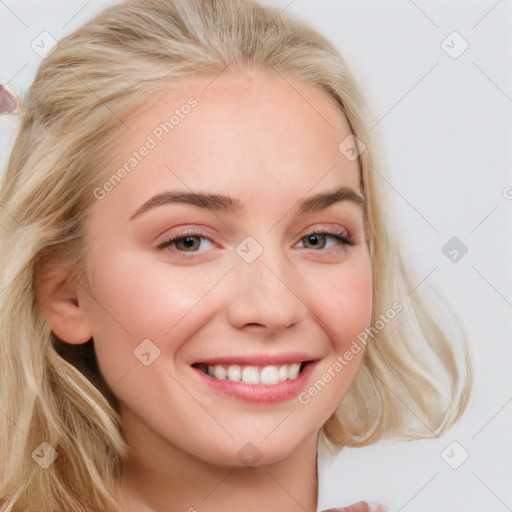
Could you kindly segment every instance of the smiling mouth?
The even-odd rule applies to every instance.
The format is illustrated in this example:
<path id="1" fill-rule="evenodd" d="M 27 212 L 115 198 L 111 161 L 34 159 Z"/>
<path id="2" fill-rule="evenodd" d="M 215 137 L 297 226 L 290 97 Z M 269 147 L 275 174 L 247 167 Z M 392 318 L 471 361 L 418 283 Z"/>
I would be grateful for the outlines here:
<path id="1" fill-rule="evenodd" d="M 216 365 L 212 366 L 201 363 L 194 364 L 193 366 L 212 378 L 225 381 L 238 382 L 251 385 L 257 385 L 272 386 L 280 383 L 297 379 L 308 362 L 306 361 L 288 364 L 260 366 L 231 364 L 229 365 Z"/>

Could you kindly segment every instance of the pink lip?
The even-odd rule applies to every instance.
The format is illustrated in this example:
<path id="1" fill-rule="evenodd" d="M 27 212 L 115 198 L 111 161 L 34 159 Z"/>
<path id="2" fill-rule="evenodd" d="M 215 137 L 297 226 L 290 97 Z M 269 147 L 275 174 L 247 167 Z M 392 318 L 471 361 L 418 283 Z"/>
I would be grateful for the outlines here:
<path id="1" fill-rule="evenodd" d="M 233 382 L 226 380 L 220 380 L 206 374 L 197 368 L 193 367 L 193 369 L 200 379 L 211 388 L 224 394 L 246 402 L 266 404 L 284 402 L 296 397 L 305 387 L 308 379 L 316 365 L 317 361 L 307 363 L 297 379 L 289 380 L 273 385 L 252 385 L 241 382 Z M 251 360 L 254 366 L 260 366 L 253 360 Z M 223 359 L 223 364 L 227 360 Z M 284 363 L 274 363 L 277 364 L 286 364 Z M 240 362 L 239 358 L 236 362 Z M 265 363 L 263 366 L 269 364 Z"/>

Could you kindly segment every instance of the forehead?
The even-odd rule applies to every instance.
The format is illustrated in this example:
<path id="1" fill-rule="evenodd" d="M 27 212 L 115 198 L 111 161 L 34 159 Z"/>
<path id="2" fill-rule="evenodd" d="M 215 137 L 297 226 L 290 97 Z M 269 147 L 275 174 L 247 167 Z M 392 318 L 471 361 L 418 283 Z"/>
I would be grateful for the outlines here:
<path id="1" fill-rule="evenodd" d="M 330 189 L 341 184 L 360 190 L 358 161 L 349 161 L 337 148 L 350 133 L 348 124 L 330 96 L 316 85 L 261 71 L 241 71 L 213 77 L 196 77 L 175 83 L 138 111 L 129 122 L 130 128 L 117 137 L 109 147 L 104 163 L 106 179 L 124 166 L 123 181 L 109 196 L 118 196 L 129 189 L 141 198 L 160 192 L 164 188 L 213 191 L 248 197 L 263 192 L 270 202 L 285 194 L 301 197 L 310 189 Z M 134 153 L 140 153 L 144 146 L 150 148 L 142 158 Z"/>

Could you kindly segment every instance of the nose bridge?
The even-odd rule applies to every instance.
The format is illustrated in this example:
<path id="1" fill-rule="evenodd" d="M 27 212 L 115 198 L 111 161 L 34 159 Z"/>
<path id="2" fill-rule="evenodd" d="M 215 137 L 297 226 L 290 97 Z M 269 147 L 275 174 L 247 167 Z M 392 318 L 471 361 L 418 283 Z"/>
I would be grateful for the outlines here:
<path id="1" fill-rule="evenodd" d="M 260 244 L 254 239 L 249 237 L 236 248 L 237 255 L 235 259 L 233 278 L 235 282 L 228 310 L 229 319 L 232 324 L 239 328 L 249 324 L 256 324 L 271 330 L 280 330 L 299 322 L 304 315 L 307 309 L 299 297 L 297 289 L 298 281 L 294 278 L 293 267 L 287 259 L 283 251 L 267 237 L 264 244 Z"/>

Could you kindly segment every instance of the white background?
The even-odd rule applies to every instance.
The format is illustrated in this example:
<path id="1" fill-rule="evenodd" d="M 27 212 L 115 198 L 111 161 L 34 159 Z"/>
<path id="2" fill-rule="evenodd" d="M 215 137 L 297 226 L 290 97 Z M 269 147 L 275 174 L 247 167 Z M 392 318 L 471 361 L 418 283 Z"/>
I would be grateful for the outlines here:
<path id="1" fill-rule="evenodd" d="M 365 448 L 343 450 L 332 465 L 322 470 L 320 508 L 345 505 L 361 499 L 384 502 L 392 511 L 417 512 L 489 511 L 504 512 L 512 509 L 512 390 L 510 372 L 512 365 L 512 199 L 512 144 L 512 5 L 510 0 L 471 1 L 381 0 L 266 0 L 310 22 L 339 47 L 364 87 L 374 111 L 375 130 L 383 137 L 395 200 L 421 275 L 438 287 L 455 307 L 469 332 L 476 356 L 476 391 L 467 412 L 459 423 L 440 440 L 384 443 Z M 56 1 L 0 0 L 0 80 L 22 96 L 32 81 L 41 59 L 30 46 L 44 30 L 58 40 L 107 6 L 118 2 L 101 0 L 62 0 Z M 17 117 L 0 116 L 0 163 L 5 163 L 17 124 Z M 440 455 L 455 440 L 470 456 L 458 469 L 452 469 Z M 468 253 L 455 264 L 442 253 L 441 248 L 455 235 L 468 247 Z M 452 46 L 451 52 L 457 52 L 463 42 L 452 35 L 456 30 L 470 46 L 459 58 L 451 58 L 442 47 Z M 457 445 L 450 454 L 456 463 L 463 451 Z"/>

